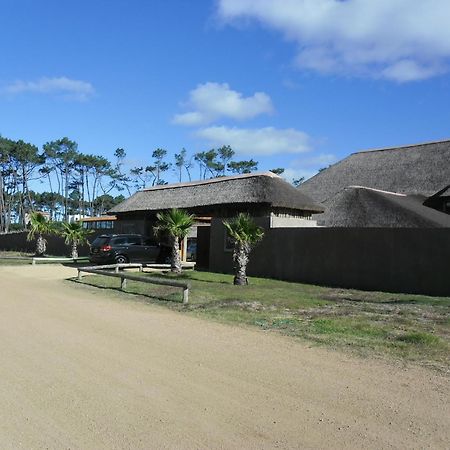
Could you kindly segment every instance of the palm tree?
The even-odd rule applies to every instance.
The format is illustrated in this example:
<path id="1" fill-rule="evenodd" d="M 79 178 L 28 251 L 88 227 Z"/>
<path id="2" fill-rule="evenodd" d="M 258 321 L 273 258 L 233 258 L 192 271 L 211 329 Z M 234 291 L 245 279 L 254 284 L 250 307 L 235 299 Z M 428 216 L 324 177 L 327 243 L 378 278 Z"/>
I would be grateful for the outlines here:
<path id="1" fill-rule="evenodd" d="M 194 223 L 194 216 L 187 213 L 186 211 L 174 208 L 166 212 L 157 213 L 158 224 L 154 228 L 155 234 L 161 234 L 166 233 L 169 237 L 172 252 L 171 257 L 171 271 L 175 273 L 181 273 L 181 260 L 179 252 L 179 244 L 182 239 L 186 237 Z"/>
<path id="2" fill-rule="evenodd" d="M 33 240 L 37 234 L 36 248 L 35 253 L 36 256 L 43 256 L 46 251 L 46 246 L 47 242 L 43 236 L 45 234 L 50 234 L 54 232 L 55 228 L 53 222 L 49 221 L 42 213 L 38 212 L 32 212 L 30 216 L 30 224 L 29 222 L 30 229 L 27 236 L 27 240 Z"/>
<path id="3" fill-rule="evenodd" d="M 91 230 L 84 229 L 81 222 L 72 222 L 74 223 L 62 222 L 62 228 L 60 232 L 61 236 L 65 238 L 65 242 L 67 245 L 71 245 L 71 259 L 78 259 L 78 245 L 88 242 L 87 237 L 91 232 Z"/>
<path id="4" fill-rule="evenodd" d="M 239 213 L 238 216 L 228 221 L 223 222 L 228 233 L 234 242 L 233 258 L 235 271 L 234 284 L 237 285 L 248 285 L 248 280 L 246 274 L 246 270 L 249 259 L 249 255 L 254 245 L 263 239 L 264 233 L 263 229 L 255 224 L 252 218 L 247 213 Z"/>

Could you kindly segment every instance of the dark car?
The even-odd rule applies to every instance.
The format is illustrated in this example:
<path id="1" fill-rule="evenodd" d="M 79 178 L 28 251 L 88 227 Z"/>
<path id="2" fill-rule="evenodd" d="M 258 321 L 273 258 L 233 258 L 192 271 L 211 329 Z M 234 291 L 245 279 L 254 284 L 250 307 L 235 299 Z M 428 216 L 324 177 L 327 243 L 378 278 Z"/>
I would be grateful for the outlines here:
<path id="1" fill-rule="evenodd" d="M 155 242 L 150 241 L 141 235 L 135 234 L 107 234 L 96 237 L 91 246 L 89 258 L 90 262 L 100 264 L 140 262 L 157 262 L 160 255 L 160 246 Z"/>

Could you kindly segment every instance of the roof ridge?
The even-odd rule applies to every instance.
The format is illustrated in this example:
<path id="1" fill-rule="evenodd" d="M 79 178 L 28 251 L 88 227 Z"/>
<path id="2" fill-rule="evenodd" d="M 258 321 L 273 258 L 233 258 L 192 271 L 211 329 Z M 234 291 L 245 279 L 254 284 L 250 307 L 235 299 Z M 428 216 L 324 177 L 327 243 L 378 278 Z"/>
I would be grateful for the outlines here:
<path id="1" fill-rule="evenodd" d="M 346 188 L 343 189 L 352 188 L 364 189 L 368 190 L 386 194 L 389 194 L 402 197 L 407 197 L 407 195 L 406 194 L 396 193 L 398 192 L 387 191 L 379 189 L 363 186 L 355 185 L 351 185 Z"/>
<path id="2" fill-rule="evenodd" d="M 378 148 L 368 149 L 362 150 L 355 152 L 349 153 L 351 154 L 347 156 L 350 156 L 362 153 L 368 153 L 372 152 L 385 151 L 396 150 L 406 148 L 417 147 L 430 145 L 448 142 L 450 142 L 449 138 L 446 139 L 433 141 L 427 141 L 414 144 L 409 144 L 397 146 L 384 147 Z"/>
<path id="3" fill-rule="evenodd" d="M 246 174 L 218 177 L 207 180 L 200 180 L 187 182 L 175 183 L 164 185 L 153 186 L 153 187 L 142 189 L 141 192 L 154 191 L 159 190 L 180 188 L 190 186 L 202 185 L 215 183 L 238 179 L 249 178 L 254 177 L 267 176 L 273 178 L 282 178 L 272 172 L 268 171 L 269 172 L 255 172 Z"/>

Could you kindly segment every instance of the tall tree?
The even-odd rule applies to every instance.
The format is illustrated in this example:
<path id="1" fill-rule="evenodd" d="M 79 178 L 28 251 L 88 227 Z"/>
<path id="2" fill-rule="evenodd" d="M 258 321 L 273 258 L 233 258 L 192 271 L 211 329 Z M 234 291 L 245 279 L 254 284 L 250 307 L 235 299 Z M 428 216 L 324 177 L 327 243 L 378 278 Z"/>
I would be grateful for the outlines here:
<path id="1" fill-rule="evenodd" d="M 194 159 L 199 163 L 200 171 L 200 179 L 206 179 L 209 174 L 209 178 L 214 178 L 220 176 L 224 173 L 225 166 L 222 162 L 217 159 L 219 153 L 214 149 L 207 151 L 199 152 L 194 155 Z"/>
<path id="2" fill-rule="evenodd" d="M 225 171 L 228 169 L 228 165 L 231 160 L 235 154 L 234 150 L 228 145 L 224 145 L 217 150 L 223 169 L 221 175 L 225 175 Z"/>
<path id="3" fill-rule="evenodd" d="M 292 184 L 296 187 L 300 186 L 304 181 L 305 178 L 303 177 L 299 177 L 301 178 L 294 179 L 292 180 Z"/>
<path id="4" fill-rule="evenodd" d="M 43 148 L 48 167 L 53 170 L 57 179 L 58 187 L 58 192 L 64 197 L 65 201 L 63 211 L 64 220 L 68 220 L 68 208 L 69 188 L 74 168 L 74 163 L 78 153 L 78 146 L 76 142 L 64 137 L 64 138 L 46 143 Z"/>
<path id="5" fill-rule="evenodd" d="M 0 232 L 7 232 L 11 223 L 12 204 L 14 193 L 14 185 L 12 182 L 11 154 L 14 143 L 12 140 L 0 136 Z"/>
<path id="6" fill-rule="evenodd" d="M 180 153 L 174 155 L 175 163 L 175 172 L 177 176 L 179 182 L 181 182 L 183 177 L 183 169 L 185 170 L 188 176 L 189 181 L 191 181 L 191 178 L 190 169 L 192 166 L 192 159 L 187 157 L 187 150 L 183 147 Z"/>
<path id="7" fill-rule="evenodd" d="M 147 187 L 147 183 L 152 179 L 152 175 L 148 172 L 142 166 L 140 167 L 135 167 L 131 169 L 130 170 L 131 180 L 134 185 L 134 188 L 137 190 L 145 189 Z"/>
<path id="8" fill-rule="evenodd" d="M 131 196 L 131 191 L 130 186 L 131 180 L 129 176 L 125 172 L 123 168 L 124 164 L 124 161 L 126 157 L 126 151 L 122 148 L 117 148 L 114 153 L 116 160 L 114 168 L 115 172 L 114 176 L 116 182 L 116 186 L 119 191 L 126 190 L 129 196 Z"/>
<path id="9" fill-rule="evenodd" d="M 279 175 L 283 174 L 285 171 L 285 169 L 283 168 L 273 168 L 275 169 L 270 169 L 270 172 L 275 173 L 273 174 Z"/>
<path id="10" fill-rule="evenodd" d="M 38 154 L 38 147 L 20 140 L 15 142 L 11 151 L 16 164 L 18 175 L 18 179 L 21 187 L 20 198 L 20 219 L 21 223 L 25 228 L 26 222 L 25 217 L 27 213 L 31 212 L 33 208 L 33 202 L 30 194 L 29 183 L 33 178 L 37 167 L 44 163 L 44 156 Z"/>
<path id="11" fill-rule="evenodd" d="M 165 162 L 164 159 L 167 155 L 167 150 L 161 148 L 157 148 L 157 149 L 153 151 L 152 156 L 153 160 L 153 164 L 146 167 L 145 171 L 152 174 L 153 178 L 152 186 L 159 185 L 163 185 L 168 183 L 162 178 L 162 174 L 168 171 L 170 167 L 170 163 Z"/>
<path id="12" fill-rule="evenodd" d="M 236 161 L 231 161 L 228 165 L 229 170 L 233 173 L 239 174 L 243 174 L 250 173 L 257 170 L 258 166 L 258 162 L 257 162 L 252 159 L 248 160 Z"/>

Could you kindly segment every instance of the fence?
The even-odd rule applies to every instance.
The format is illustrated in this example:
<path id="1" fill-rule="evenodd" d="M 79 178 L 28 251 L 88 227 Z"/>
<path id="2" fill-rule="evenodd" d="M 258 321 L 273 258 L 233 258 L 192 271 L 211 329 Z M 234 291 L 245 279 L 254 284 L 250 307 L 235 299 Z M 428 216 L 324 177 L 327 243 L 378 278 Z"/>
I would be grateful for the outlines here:
<path id="1" fill-rule="evenodd" d="M 0 234 L 0 250 L 5 251 L 15 251 L 27 253 L 34 253 L 36 245 L 36 240 L 27 241 L 27 232 L 11 232 L 13 233 Z M 57 256 L 66 256 L 70 254 L 70 249 L 61 236 L 53 235 L 44 236 L 47 241 L 47 254 Z M 81 245 L 78 250 L 80 257 L 89 255 L 89 247 L 86 245 Z M 92 241 L 92 236 L 88 238 Z"/>
<path id="2" fill-rule="evenodd" d="M 127 284 L 127 280 L 130 280 L 145 283 L 168 286 L 181 288 L 183 291 L 183 295 L 182 300 L 183 304 L 188 304 L 189 298 L 189 283 L 153 277 L 144 277 L 123 272 L 119 272 L 119 268 L 126 268 L 139 267 L 140 271 L 142 271 L 142 264 L 115 264 L 117 265 L 100 266 L 104 268 L 100 270 L 97 266 L 93 267 L 86 267 L 78 268 L 78 280 L 82 280 L 82 272 L 118 278 L 121 280 L 121 289 L 125 291 Z M 113 272 L 103 269 L 115 269 Z"/>
<path id="3" fill-rule="evenodd" d="M 248 269 L 248 275 L 274 278 L 291 281 L 338 287 L 444 296 L 450 296 L 450 229 L 362 228 L 313 228 L 305 229 L 267 229 L 264 239 L 252 252 Z M 216 225 L 211 231 L 210 270 L 220 272 L 232 272 L 232 253 L 224 250 L 224 228 Z"/>

